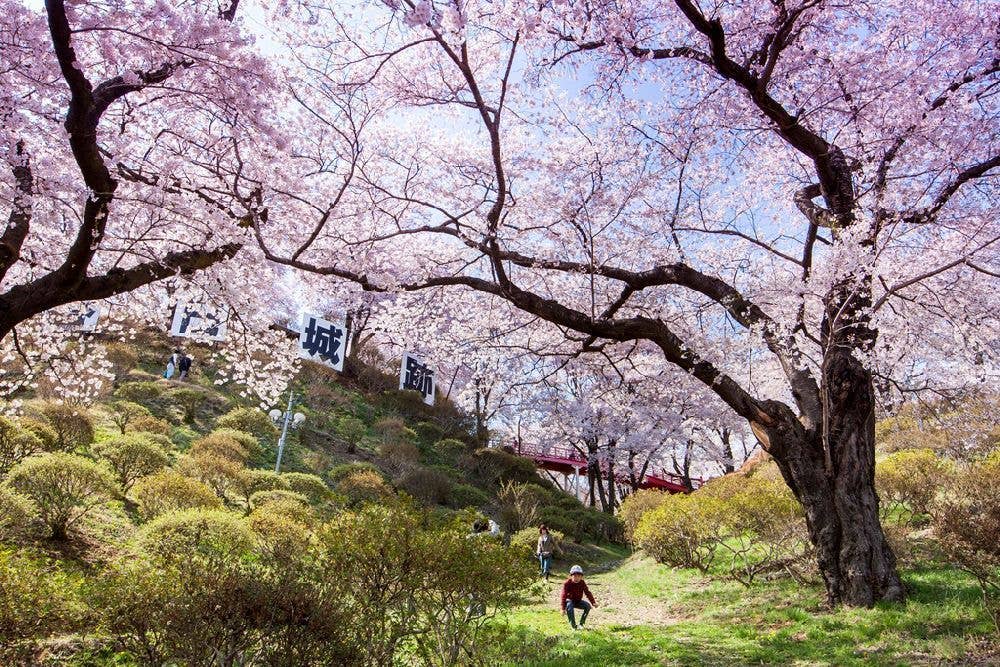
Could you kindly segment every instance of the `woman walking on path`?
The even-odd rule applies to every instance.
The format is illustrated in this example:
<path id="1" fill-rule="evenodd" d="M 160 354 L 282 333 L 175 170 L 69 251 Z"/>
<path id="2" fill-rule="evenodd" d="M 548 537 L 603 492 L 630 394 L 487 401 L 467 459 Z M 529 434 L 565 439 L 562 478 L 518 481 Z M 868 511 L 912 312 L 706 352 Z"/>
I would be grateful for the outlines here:
<path id="1" fill-rule="evenodd" d="M 539 528 L 539 537 L 536 549 L 536 555 L 539 559 L 541 568 L 541 573 L 545 580 L 549 580 L 552 559 L 555 543 L 554 539 L 549 532 L 546 525 L 542 524 Z"/>
<path id="2" fill-rule="evenodd" d="M 570 625 L 574 630 L 578 629 L 575 617 L 574 609 L 583 609 L 580 619 L 579 628 L 583 628 L 587 617 L 591 609 L 598 606 L 595 599 L 583 578 L 583 569 L 578 565 L 573 565 L 570 571 L 570 576 L 563 584 L 560 603 L 562 611 L 567 615 Z M 589 603 L 583 599 L 584 595 L 589 599 Z"/>

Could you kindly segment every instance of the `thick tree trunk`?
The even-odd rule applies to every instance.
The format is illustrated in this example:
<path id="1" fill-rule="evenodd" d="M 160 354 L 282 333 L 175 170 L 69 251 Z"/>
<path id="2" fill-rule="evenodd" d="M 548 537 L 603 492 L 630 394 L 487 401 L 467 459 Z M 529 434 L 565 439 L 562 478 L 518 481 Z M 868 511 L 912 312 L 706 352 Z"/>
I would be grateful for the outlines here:
<path id="1" fill-rule="evenodd" d="M 825 377 L 825 426 L 808 432 L 786 406 L 770 403 L 782 415 L 777 424 L 766 429 L 752 423 L 755 433 L 775 459 L 785 480 L 805 509 L 809 538 L 816 549 L 819 569 L 824 580 L 830 604 L 869 606 L 880 600 L 903 601 L 905 593 L 896 568 L 896 559 L 886 540 L 878 515 L 878 499 L 874 485 L 874 407 L 871 376 L 849 352 L 834 352 L 827 357 Z"/>

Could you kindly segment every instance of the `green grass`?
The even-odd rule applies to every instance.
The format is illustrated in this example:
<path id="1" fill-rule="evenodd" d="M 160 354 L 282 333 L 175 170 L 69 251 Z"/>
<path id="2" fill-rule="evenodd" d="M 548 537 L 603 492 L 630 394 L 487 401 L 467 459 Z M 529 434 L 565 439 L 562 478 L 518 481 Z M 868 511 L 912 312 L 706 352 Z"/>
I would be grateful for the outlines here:
<path id="1" fill-rule="evenodd" d="M 596 609 L 589 623 L 599 626 L 574 634 L 548 598 L 534 599 L 506 617 L 510 627 L 507 652 L 518 664 L 551 665 L 734 665 L 757 664 L 806 665 L 867 665 L 960 664 L 977 654 L 982 665 L 1000 658 L 1000 643 L 990 635 L 991 625 L 981 607 L 978 588 L 971 577 L 948 566 L 930 563 L 902 573 L 910 595 L 907 605 L 882 604 L 873 609 L 824 609 L 820 586 L 801 586 L 790 580 L 762 582 L 748 589 L 736 583 L 711 581 L 693 571 L 667 568 L 636 556 L 610 572 L 586 577 L 598 598 L 613 594 L 620 599 L 614 608 Z M 636 622 L 632 611 L 649 604 L 655 615 L 646 622 Z M 615 616 L 632 616 L 619 624 Z"/>

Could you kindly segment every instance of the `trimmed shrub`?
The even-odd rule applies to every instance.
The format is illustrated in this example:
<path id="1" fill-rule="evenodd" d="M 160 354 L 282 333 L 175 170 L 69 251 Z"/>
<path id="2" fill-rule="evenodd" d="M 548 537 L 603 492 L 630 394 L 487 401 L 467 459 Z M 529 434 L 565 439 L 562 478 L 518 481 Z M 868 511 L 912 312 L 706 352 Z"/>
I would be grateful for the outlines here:
<path id="1" fill-rule="evenodd" d="M 147 521 L 165 513 L 198 508 L 212 509 L 221 506 L 221 500 L 207 485 L 199 481 L 183 475 L 173 469 L 167 469 L 141 479 L 133 486 L 132 495 L 137 503 L 140 515 Z"/>
<path id="2" fill-rule="evenodd" d="M 370 470 L 360 470 L 351 473 L 339 480 L 335 486 L 336 493 L 346 498 L 349 507 L 356 507 L 366 503 L 381 501 L 393 495 L 393 491 L 380 474 Z"/>
<path id="3" fill-rule="evenodd" d="M 309 500 L 310 504 L 317 505 L 325 502 L 331 499 L 332 493 L 330 489 L 323 480 L 319 476 L 311 474 L 294 472 L 291 472 L 280 475 L 288 485 L 291 491 L 298 493 L 304 496 Z"/>
<path id="4" fill-rule="evenodd" d="M 128 426 L 136 419 L 140 417 L 148 417 L 152 416 L 150 411 L 145 407 L 136 403 L 125 400 L 113 401 L 110 406 L 112 422 L 119 428 L 121 434 L 125 434 Z"/>
<path id="5" fill-rule="evenodd" d="M 728 516 L 723 503 L 719 499 L 709 497 L 696 499 L 693 495 L 676 494 L 668 496 L 657 508 L 646 513 L 639 522 L 634 535 L 637 544 L 658 562 L 675 567 L 695 568 L 707 573 L 716 556 L 718 543 L 724 538 L 724 526 Z"/>
<path id="6" fill-rule="evenodd" d="M 267 414 L 259 410 L 245 407 L 238 407 L 217 418 L 216 429 L 226 428 L 251 434 L 260 441 L 273 440 L 278 434 L 278 430 Z"/>
<path id="7" fill-rule="evenodd" d="M 11 468 L 23 460 L 36 453 L 43 451 L 43 441 L 33 433 L 21 428 L 14 421 L 0 415 L 0 475 L 7 473 Z"/>
<path id="8" fill-rule="evenodd" d="M 353 462 L 342 464 L 332 467 L 327 471 L 326 476 L 327 481 L 332 485 L 336 485 L 341 480 L 357 472 L 365 471 L 369 471 L 374 473 L 381 477 L 382 473 L 375 465 L 367 462 L 358 462 Z"/>
<path id="9" fill-rule="evenodd" d="M 975 577 L 981 589 L 984 607 L 993 620 L 996 630 L 1000 634 L 1000 537 L 1000 451 L 983 460 L 969 465 L 953 475 L 932 507 L 934 526 L 945 553 L 952 562 Z"/>
<path id="10" fill-rule="evenodd" d="M 669 494 L 655 489 L 641 489 L 626 497 L 619 508 L 618 515 L 623 524 L 625 539 L 631 543 L 635 544 L 635 531 L 641 519 L 647 512 L 659 507 Z"/>
<path id="11" fill-rule="evenodd" d="M 251 469 L 241 471 L 234 481 L 233 488 L 240 496 L 249 510 L 251 496 L 260 491 L 279 490 L 290 490 L 288 481 L 282 475 L 270 470 Z"/>
<path id="12" fill-rule="evenodd" d="M 449 477 L 440 471 L 430 468 L 415 466 L 406 470 L 396 483 L 397 487 L 419 500 L 427 504 L 444 504 L 447 500 L 454 484 Z"/>
<path id="13" fill-rule="evenodd" d="M 50 453 L 24 460 L 12 469 L 7 482 L 12 488 L 30 498 L 35 504 L 43 521 L 48 527 L 54 539 L 65 539 L 68 529 L 94 508 L 104 503 L 118 492 L 112 473 L 104 467 L 86 458 L 66 453 Z"/>
<path id="14" fill-rule="evenodd" d="M 250 506 L 254 511 L 266 505 L 274 503 L 297 503 L 307 508 L 309 507 L 309 500 L 305 495 L 288 490 L 280 489 L 260 491 L 253 494 L 250 498 Z"/>
<path id="15" fill-rule="evenodd" d="M 389 467 L 396 471 L 400 471 L 411 465 L 416 464 L 420 458 L 420 453 L 417 447 L 413 442 L 406 440 L 394 440 L 382 444 L 379 450 L 380 457 L 384 460 Z"/>
<path id="16" fill-rule="evenodd" d="M 34 434 L 40 440 L 44 451 L 56 451 L 58 440 L 58 436 L 55 430 L 46 422 L 29 417 L 23 417 L 17 421 L 19 425 L 24 431 Z"/>
<path id="17" fill-rule="evenodd" d="M 240 462 L 215 454 L 206 452 L 191 456 L 184 456 L 179 459 L 177 465 L 178 470 L 205 483 L 221 498 L 225 499 L 227 491 L 238 488 L 240 474 L 246 469 Z"/>
<path id="18" fill-rule="evenodd" d="M 422 421 L 415 424 L 414 431 L 419 442 L 430 445 L 439 441 L 444 438 L 444 430 L 439 426 L 431 422 Z"/>
<path id="19" fill-rule="evenodd" d="M 254 540 L 248 525 L 237 515 L 227 511 L 211 509 L 191 509 L 163 514 L 146 524 L 140 531 L 136 544 L 143 551 L 165 561 L 183 562 L 193 557 L 216 559 L 237 559 L 251 550 Z"/>
<path id="20" fill-rule="evenodd" d="M 405 422 L 402 418 L 396 417 L 383 417 L 375 422 L 372 426 L 373 431 L 381 438 L 385 441 L 410 440 L 416 439 L 416 433 L 407 427 Z"/>
<path id="21" fill-rule="evenodd" d="M 930 449 L 911 449 L 894 452 L 876 463 L 875 470 L 876 489 L 882 501 L 883 514 L 895 507 L 907 506 L 913 514 L 926 514 L 937 489 L 944 485 L 953 468 L 948 461 L 939 457 Z"/>
<path id="22" fill-rule="evenodd" d="M 163 446 L 143 434 L 127 434 L 94 445 L 94 452 L 101 458 L 107 461 L 116 476 L 119 485 L 126 494 L 138 479 L 156 472 L 168 464 L 169 458 Z"/>
<path id="23" fill-rule="evenodd" d="M 197 410 L 201 407 L 208 397 L 207 393 L 201 390 L 188 387 L 182 387 L 171 390 L 169 393 L 170 398 L 182 409 L 185 423 L 192 423 L 197 415 Z"/>
<path id="24" fill-rule="evenodd" d="M 217 429 L 211 433 L 193 441 L 188 453 L 193 457 L 208 456 L 219 457 L 242 465 L 252 458 L 256 458 L 260 453 L 260 447 L 256 440 L 250 434 L 229 429 Z"/>
<path id="25" fill-rule="evenodd" d="M 136 403 L 146 404 L 154 401 L 162 396 L 164 392 L 162 385 L 156 382 L 150 381 L 138 381 L 136 382 L 127 382 L 118 387 L 114 394 L 116 398 Z"/>
<path id="26" fill-rule="evenodd" d="M 456 509 L 471 508 L 481 509 L 487 505 L 491 500 L 490 496 L 485 492 L 478 488 L 467 484 L 455 484 L 448 493 L 448 506 Z"/>
<path id="27" fill-rule="evenodd" d="M 132 432 L 153 433 L 163 435 L 170 435 L 172 430 L 170 423 L 166 420 L 151 415 L 141 415 L 133 419 L 128 425 L 127 430 Z"/>
<path id="28" fill-rule="evenodd" d="M 0 486 L 0 540 L 7 541 L 17 541 L 30 534 L 32 525 L 38 516 L 37 510 L 30 499 L 5 486 Z"/>
<path id="29" fill-rule="evenodd" d="M 367 432 L 367 425 L 361 420 L 352 416 L 344 416 L 339 419 L 336 426 L 337 434 L 348 444 L 348 453 L 354 453 L 357 449 L 358 445 Z"/>
<path id="30" fill-rule="evenodd" d="M 540 481 L 534 464 L 531 460 L 514 455 L 499 449 L 490 448 L 477 450 L 471 458 L 470 474 L 488 486 L 495 488 L 504 482 L 535 483 Z"/>
<path id="31" fill-rule="evenodd" d="M 94 424 L 92 416 L 83 408 L 66 404 L 52 403 L 46 403 L 41 407 L 41 412 L 55 433 L 56 437 L 54 448 L 60 451 L 70 451 L 90 445 L 94 439 Z"/>

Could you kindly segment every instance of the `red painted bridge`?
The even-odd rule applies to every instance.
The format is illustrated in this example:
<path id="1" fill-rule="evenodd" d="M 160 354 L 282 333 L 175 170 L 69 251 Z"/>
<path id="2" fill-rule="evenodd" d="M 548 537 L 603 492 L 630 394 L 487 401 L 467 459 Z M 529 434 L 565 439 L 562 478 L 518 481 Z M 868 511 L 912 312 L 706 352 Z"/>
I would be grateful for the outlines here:
<path id="1" fill-rule="evenodd" d="M 588 465 L 586 457 L 574 448 L 556 446 L 543 449 L 538 446 L 519 443 L 513 447 L 513 451 L 520 456 L 531 459 L 539 468 L 568 475 L 585 474 Z M 658 489 L 672 493 L 688 493 L 682 476 L 660 469 L 648 469 L 639 487 Z M 628 474 L 616 471 L 615 479 L 618 484 L 630 485 L 631 481 Z M 696 489 L 705 481 L 700 478 L 690 478 L 691 485 Z M 602 468 L 602 475 L 607 476 L 606 463 Z"/>

